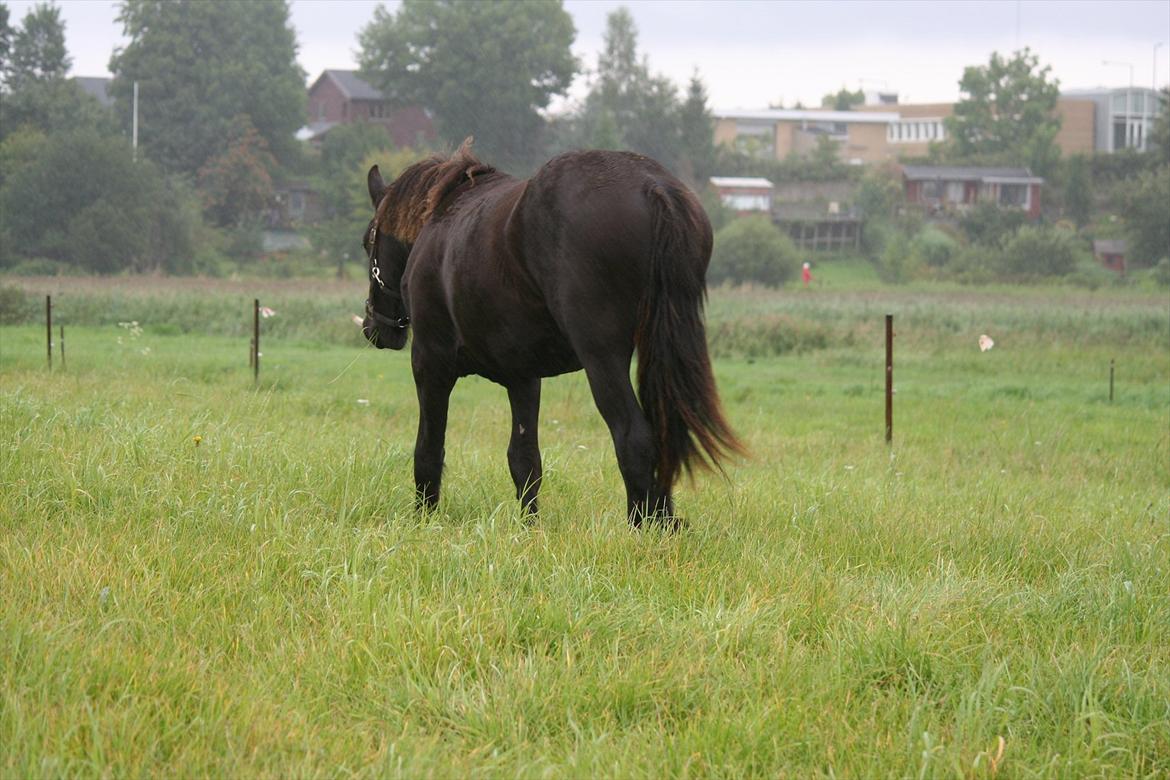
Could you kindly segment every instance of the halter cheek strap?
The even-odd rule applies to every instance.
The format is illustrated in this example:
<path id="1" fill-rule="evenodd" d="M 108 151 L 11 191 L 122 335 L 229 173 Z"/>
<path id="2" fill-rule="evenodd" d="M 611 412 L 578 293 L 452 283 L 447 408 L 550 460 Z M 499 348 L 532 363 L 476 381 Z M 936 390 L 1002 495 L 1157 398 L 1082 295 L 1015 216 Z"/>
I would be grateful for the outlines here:
<path id="1" fill-rule="evenodd" d="M 377 258 L 377 245 L 376 241 L 377 227 L 376 223 L 370 227 L 369 239 L 370 247 L 369 254 L 371 262 L 371 274 L 381 289 L 385 290 L 386 286 L 380 275 L 380 269 Z"/>
<path id="2" fill-rule="evenodd" d="M 410 323 L 410 316 L 395 318 L 386 317 L 374 310 L 371 300 L 367 299 L 365 303 L 366 314 L 374 321 L 385 326 L 401 330 L 407 328 Z M 388 292 L 387 287 L 381 277 L 377 257 L 377 227 L 376 223 L 371 227 L 369 236 L 370 248 L 371 275 L 381 289 Z"/>

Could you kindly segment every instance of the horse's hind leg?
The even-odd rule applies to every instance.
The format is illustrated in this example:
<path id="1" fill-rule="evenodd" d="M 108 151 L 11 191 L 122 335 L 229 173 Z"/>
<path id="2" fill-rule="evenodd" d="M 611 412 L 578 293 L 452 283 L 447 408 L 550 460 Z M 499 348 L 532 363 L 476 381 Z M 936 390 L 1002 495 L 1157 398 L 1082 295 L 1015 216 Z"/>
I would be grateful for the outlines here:
<path id="1" fill-rule="evenodd" d="M 423 360 L 412 359 L 419 406 L 419 423 L 414 456 L 414 474 L 416 489 L 416 506 L 420 509 L 432 509 L 438 504 L 444 460 L 444 446 L 450 394 L 454 385 L 454 379 L 445 373 L 427 370 L 422 367 Z"/>
<path id="2" fill-rule="evenodd" d="M 538 510 L 538 495 L 542 473 L 541 461 L 538 439 L 538 424 L 541 384 L 541 380 L 537 378 L 518 382 L 507 387 L 512 416 L 512 429 L 507 453 L 510 470 L 522 508 L 526 513 L 536 514 Z"/>
<path id="3" fill-rule="evenodd" d="M 663 494 L 654 486 L 654 469 L 657 453 L 653 432 L 637 400 L 629 378 L 629 360 L 622 361 L 614 358 L 596 362 L 585 362 L 585 369 L 595 402 L 610 430 L 614 442 L 619 468 L 627 491 L 627 515 L 630 523 L 638 528 L 648 518 L 673 522 L 673 505 L 670 493 Z"/>

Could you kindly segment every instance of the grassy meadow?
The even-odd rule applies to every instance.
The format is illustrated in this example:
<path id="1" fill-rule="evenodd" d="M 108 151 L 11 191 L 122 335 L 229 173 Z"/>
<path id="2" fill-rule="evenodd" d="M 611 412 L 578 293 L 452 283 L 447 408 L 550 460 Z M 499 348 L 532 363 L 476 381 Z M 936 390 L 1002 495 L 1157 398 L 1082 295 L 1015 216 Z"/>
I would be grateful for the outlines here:
<path id="1" fill-rule="evenodd" d="M 365 295 L 358 283 L 17 279 L 0 332 L 0 777 L 916 777 L 1165 777 L 1170 775 L 1170 299 L 1153 291 L 826 284 L 812 291 L 714 290 L 708 307 L 710 336 L 726 412 L 752 452 L 750 460 L 679 485 L 677 503 L 691 527 L 679 534 L 629 530 L 612 444 L 580 374 L 545 381 L 541 433 L 545 470 L 540 520 L 522 522 L 507 471 L 508 407 L 504 390 L 474 377 L 459 382 L 452 399 L 443 500 L 435 513 L 415 515 L 410 474 L 416 410 L 408 355 L 366 348 L 350 319 Z M 884 444 L 883 314 L 896 314 L 895 444 Z M 66 332 L 67 366 L 45 370 L 43 295 L 51 292 Z M 252 296 L 278 313 L 263 323 L 261 379 L 255 386 L 246 360 Z M 1108 401 L 1109 360 L 1116 360 L 1116 399 Z M 986 354 L 976 344 L 983 332 L 997 342 Z"/>

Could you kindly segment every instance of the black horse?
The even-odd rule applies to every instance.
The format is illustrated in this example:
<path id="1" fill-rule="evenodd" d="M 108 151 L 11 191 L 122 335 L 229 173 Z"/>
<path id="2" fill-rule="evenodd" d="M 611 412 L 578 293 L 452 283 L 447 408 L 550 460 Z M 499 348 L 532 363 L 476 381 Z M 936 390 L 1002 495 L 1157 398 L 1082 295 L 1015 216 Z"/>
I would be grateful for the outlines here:
<path id="1" fill-rule="evenodd" d="M 711 225 L 694 195 L 659 163 L 638 154 L 604 151 L 569 152 L 550 160 L 529 180 L 518 180 L 478 161 L 470 150 L 470 138 L 450 158 L 432 157 L 410 166 L 388 186 L 375 165 L 368 173 L 368 189 L 375 211 L 363 243 L 369 259 L 370 286 L 362 332 L 378 348 L 403 349 L 410 326 L 414 328 L 411 362 L 421 411 L 413 460 L 419 506 L 432 507 L 438 502 L 450 392 L 459 377 L 475 373 L 506 387 L 513 419 L 507 460 L 523 509 L 535 514 L 542 473 L 537 434 L 541 379 L 584 368 L 596 404 L 611 432 L 627 495 L 628 518 L 635 527 L 648 519 L 676 525 L 671 490 L 681 469 L 743 451 L 721 411 L 708 355 L 702 313 L 712 240 Z M 637 397 L 629 377 L 634 349 L 638 350 Z"/>

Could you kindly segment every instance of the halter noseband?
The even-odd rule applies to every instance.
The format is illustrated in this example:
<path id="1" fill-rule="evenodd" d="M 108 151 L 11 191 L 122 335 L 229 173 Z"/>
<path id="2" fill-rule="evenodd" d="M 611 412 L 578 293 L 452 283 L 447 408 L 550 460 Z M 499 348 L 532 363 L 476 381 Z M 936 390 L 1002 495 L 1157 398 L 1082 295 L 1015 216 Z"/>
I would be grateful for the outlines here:
<path id="1" fill-rule="evenodd" d="M 410 317 L 389 318 L 375 311 L 371 301 L 368 297 L 365 303 L 366 314 L 377 323 L 400 330 L 408 328 L 410 322 Z M 371 263 L 371 275 L 383 291 L 389 292 L 381 277 L 377 256 L 377 226 L 376 222 L 370 229 L 369 239 L 370 245 L 369 256 Z"/>

